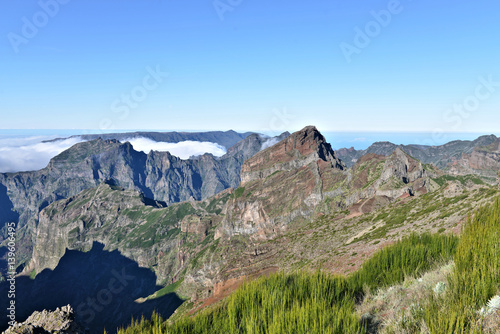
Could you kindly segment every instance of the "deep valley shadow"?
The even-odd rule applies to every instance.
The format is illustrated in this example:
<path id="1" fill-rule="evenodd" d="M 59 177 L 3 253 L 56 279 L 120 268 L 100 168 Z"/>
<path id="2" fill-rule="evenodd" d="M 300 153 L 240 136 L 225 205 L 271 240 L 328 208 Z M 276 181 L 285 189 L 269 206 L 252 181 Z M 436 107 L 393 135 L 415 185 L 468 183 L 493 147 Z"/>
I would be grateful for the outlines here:
<path id="1" fill-rule="evenodd" d="M 114 332 L 117 327 L 128 325 L 132 317 L 136 319 L 142 316 L 149 318 L 155 309 L 163 318 L 167 318 L 184 302 L 174 293 L 168 294 L 160 298 L 136 304 L 135 300 L 141 297 L 146 297 L 162 287 L 156 285 L 156 275 L 147 268 L 140 268 L 137 263 L 121 255 L 119 251 L 106 252 L 101 244 L 95 242 L 91 251 L 85 252 L 67 250 L 57 267 L 52 271 L 47 269 L 38 274 L 34 280 L 27 277 L 16 278 L 16 321 L 23 322 L 33 311 L 46 309 L 51 310 L 69 304 L 75 309 L 76 319 L 81 325 L 90 329 L 90 333 L 103 333 L 104 327 L 109 332 Z M 0 286 L 0 307 L 5 310 L 7 306 L 7 285 L 4 281 Z M 7 327 L 7 320 L 2 317 L 0 324 L 1 331 Z"/>
<path id="2" fill-rule="evenodd" d="M 4 184 L 0 184 L 0 229 L 2 229 L 7 223 L 12 222 L 17 222 L 19 218 L 19 214 L 14 211 L 14 207 L 12 202 L 7 193 L 7 189 Z M 6 233 L 1 233 L 3 234 L 4 239 L 6 237 Z M 6 231 L 4 228 L 4 232 Z"/>

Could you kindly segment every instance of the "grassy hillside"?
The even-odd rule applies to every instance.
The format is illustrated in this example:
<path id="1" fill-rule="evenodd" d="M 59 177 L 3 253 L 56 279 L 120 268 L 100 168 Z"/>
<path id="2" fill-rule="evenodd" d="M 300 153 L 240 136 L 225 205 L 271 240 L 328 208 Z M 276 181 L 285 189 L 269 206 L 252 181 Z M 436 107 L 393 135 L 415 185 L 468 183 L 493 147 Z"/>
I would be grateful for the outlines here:
<path id="1" fill-rule="evenodd" d="M 380 251 L 363 265 L 362 269 L 350 276 L 333 276 L 320 271 L 315 273 L 301 272 L 291 274 L 279 273 L 247 283 L 241 287 L 219 306 L 204 311 L 193 317 L 185 317 L 170 326 L 160 326 L 163 320 L 156 316 L 150 321 L 133 322 L 130 327 L 119 331 L 120 334 L 144 333 L 176 333 L 342 333 L 365 333 L 368 325 L 355 311 L 354 304 L 361 298 L 366 287 L 377 288 L 402 281 L 406 275 L 415 275 L 431 267 L 442 260 L 451 258 L 459 241 L 455 236 L 432 235 L 427 234 L 420 236 L 412 235 Z"/>
<path id="2" fill-rule="evenodd" d="M 168 326 L 157 316 L 148 321 L 133 322 L 129 328 L 120 330 L 119 334 L 146 333 L 347 333 L 381 332 L 386 333 L 495 333 L 499 325 L 500 297 L 496 296 L 500 291 L 500 197 L 492 205 L 480 207 L 465 224 L 460 238 L 437 234 L 413 235 L 379 251 L 365 263 L 361 269 L 349 276 L 332 276 L 320 271 L 314 273 L 302 272 L 291 274 L 280 273 L 246 283 L 220 305 L 204 311 L 193 317 L 187 316 Z M 447 277 L 447 281 L 438 288 L 430 289 L 417 304 L 404 306 L 399 322 L 390 326 L 380 325 L 374 330 L 369 328 L 370 315 L 361 317 L 355 311 L 355 303 L 361 301 L 365 292 L 400 283 L 407 277 L 419 275 L 451 259 L 454 265 Z"/>

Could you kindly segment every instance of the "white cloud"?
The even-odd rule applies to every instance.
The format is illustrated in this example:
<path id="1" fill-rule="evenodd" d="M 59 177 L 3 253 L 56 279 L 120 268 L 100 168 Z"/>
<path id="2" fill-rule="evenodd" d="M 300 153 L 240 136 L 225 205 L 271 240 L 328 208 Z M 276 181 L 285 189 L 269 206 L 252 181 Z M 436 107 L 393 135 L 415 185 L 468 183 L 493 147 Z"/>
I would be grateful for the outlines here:
<path id="1" fill-rule="evenodd" d="M 279 139 L 275 137 L 267 139 L 262 145 L 261 150 L 261 151 L 278 143 L 279 141 Z"/>
<path id="2" fill-rule="evenodd" d="M 46 167 L 50 159 L 76 144 L 83 141 L 80 137 L 71 138 L 49 142 L 42 142 L 44 141 L 54 139 L 54 136 L 33 136 L 29 137 L 0 137 L 0 173 L 5 172 L 34 171 Z M 205 142 L 187 141 L 176 143 L 157 142 L 146 138 L 139 137 L 126 140 L 132 144 L 135 150 L 148 153 L 152 150 L 161 151 L 168 151 L 173 155 L 180 157 L 182 159 L 187 159 L 192 156 L 201 155 L 205 153 L 210 153 L 216 156 L 222 156 L 227 152 L 224 147 L 212 142 Z"/>
<path id="3" fill-rule="evenodd" d="M 177 143 L 157 142 L 147 138 L 139 137 L 123 140 L 130 142 L 136 151 L 142 151 L 148 154 L 151 150 L 158 151 L 168 151 L 173 155 L 183 159 L 187 159 L 192 156 L 198 156 L 209 152 L 215 156 L 221 156 L 226 153 L 226 149 L 222 146 L 215 143 L 209 142 L 185 141 Z"/>
<path id="4" fill-rule="evenodd" d="M 50 142 L 43 142 L 41 141 L 53 139 L 55 137 L 39 136 L 34 136 L 30 137 L 0 138 L 0 172 L 7 172 L 30 171 L 42 169 L 47 165 L 51 158 L 55 156 L 77 143 L 83 141 L 78 137 Z"/>

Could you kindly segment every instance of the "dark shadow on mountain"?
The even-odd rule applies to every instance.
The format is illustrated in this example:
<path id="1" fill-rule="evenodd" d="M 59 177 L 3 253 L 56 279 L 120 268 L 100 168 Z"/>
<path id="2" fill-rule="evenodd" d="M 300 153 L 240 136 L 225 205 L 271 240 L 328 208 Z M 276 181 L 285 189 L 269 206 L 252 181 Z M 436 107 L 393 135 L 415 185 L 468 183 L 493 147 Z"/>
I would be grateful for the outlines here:
<path id="1" fill-rule="evenodd" d="M 17 222 L 19 218 L 19 214 L 14 211 L 14 206 L 7 193 L 7 189 L 4 184 L 0 184 L 0 230 L 4 227 L 6 223 L 11 222 Z"/>
<path id="2" fill-rule="evenodd" d="M 184 302 L 174 293 L 168 294 L 160 298 L 142 303 L 134 302 L 141 297 L 146 297 L 162 287 L 156 285 L 156 275 L 147 268 L 140 268 L 137 263 L 125 257 L 117 250 L 110 252 L 103 250 L 103 245 L 95 242 L 92 249 L 88 252 L 67 250 L 57 266 L 53 271 L 47 269 L 38 274 L 34 280 L 24 276 L 16 278 L 16 320 L 20 323 L 35 311 L 44 309 L 51 310 L 69 304 L 75 309 L 76 319 L 81 325 L 90 329 L 90 333 L 103 333 L 104 327 L 109 332 L 115 332 L 117 327 L 127 326 L 132 318 L 136 319 L 142 316 L 149 318 L 155 309 L 163 318 L 167 318 Z M 8 303 L 7 296 L 8 285 L 4 281 L 0 286 L 0 308 L 5 309 Z M 7 326 L 7 321 L 3 316 L 0 322 L 0 329 L 4 330 Z"/>
<path id="3" fill-rule="evenodd" d="M 165 208 L 168 206 L 166 202 L 162 201 L 158 201 L 144 196 L 141 196 L 141 200 L 146 206 L 150 206 L 156 208 Z"/>
<path id="4" fill-rule="evenodd" d="M 1 247 L 0 248 L 0 274 L 5 277 L 7 275 L 8 269 L 8 262 L 7 258 L 8 248 L 5 246 Z M 4 296 L 1 296 L 0 299 L 1 301 L 1 298 Z"/>

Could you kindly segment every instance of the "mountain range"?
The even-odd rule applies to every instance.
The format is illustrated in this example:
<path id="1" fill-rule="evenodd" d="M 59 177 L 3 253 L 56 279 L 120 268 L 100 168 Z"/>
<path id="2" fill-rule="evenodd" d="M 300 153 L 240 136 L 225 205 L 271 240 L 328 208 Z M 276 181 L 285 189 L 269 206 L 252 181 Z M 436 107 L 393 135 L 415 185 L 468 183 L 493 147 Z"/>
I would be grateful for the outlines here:
<path id="1" fill-rule="evenodd" d="M 490 155 L 487 153 L 498 153 L 498 147 L 500 140 L 494 135 L 484 135 L 472 141 L 454 141 L 438 146 L 414 145 L 398 145 L 388 142 L 376 142 L 364 150 L 356 150 L 353 148 L 345 149 L 347 148 L 339 149 L 337 153 L 347 166 L 353 166 L 356 161 L 365 154 L 372 153 L 386 156 L 390 154 L 397 148 L 399 148 L 420 161 L 427 164 L 432 164 L 441 169 L 448 170 L 459 164 L 462 168 L 454 169 L 455 174 L 475 173 L 487 177 L 496 178 L 495 168 L 488 168 L 492 165 L 498 165 L 498 156 L 494 154 Z M 471 162 L 471 156 L 473 161 Z"/>
<path id="2" fill-rule="evenodd" d="M 227 153 L 219 158 L 207 154 L 184 161 L 166 152 L 137 153 L 129 143 L 99 138 L 78 144 L 52 159 L 46 168 L 35 172 L 0 174 L 1 223 L 18 220 L 18 268 L 27 292 L 20 296 L 20 313 L 26 317 L 42 307 L 64 306 L 70 303 L 76 309 L 76 320 L 97 333 L 109 318 L 116 319 L 109 328 L 126 325 L 131 316 L 150 315 L 154 308 L 167 317 L 180 305 L 177 295 L 191 302 L 182 304 L 178 312 L 192 312 L 218 302 L 247 279 L 280 270 L 288 271 L 319 266 L 332 272 L 345 273 L 355 270 L 377 249 L 411 232 L 457 231 L 470 207 L 490 202 L 497 193 L 500 164 L 499 139 L 494 136 L 483 136 L 474 141 L 458 141 L 440 146 L 395 145 L 387 142 L 373 144 L 366 150 L 343 149 L 334 151 L 315 127 L 309 126 L 293 134 L 285 133 L 272 139 L 256 134 L 240 134 L 245 137 L 227 149 Z M 43 291 L 57 291 L 49 282 L 72 282 L 71 289 L 86 285 L 91 276 L 80 274 L 77 258 L 95 262 L 95 271 L 104 266 L 97 259 L 108 256 L 110 263 L 127 263 L 142 283 L 130 290 L 136 302 L 146 305 L 142 309 L 131 304 L 130 296 L 113 296 L 113 303 L 106 307 L 97 320 L 90 321 L 78 308 L 88 295 L 96 295 L 103 287 L 99 284 L 72 298 L 70 290 L 62 294 L 46 295 Z M 110 271 L 118 268 L 107 265 L 100 282 L 105 285 Z M 30 302 L 30 295 L 44 296 L 45 302 Z M 142 270 L 147 268 L 147 285 Z M 268 148 L 266 142 L 276 143 Z"/>

